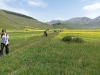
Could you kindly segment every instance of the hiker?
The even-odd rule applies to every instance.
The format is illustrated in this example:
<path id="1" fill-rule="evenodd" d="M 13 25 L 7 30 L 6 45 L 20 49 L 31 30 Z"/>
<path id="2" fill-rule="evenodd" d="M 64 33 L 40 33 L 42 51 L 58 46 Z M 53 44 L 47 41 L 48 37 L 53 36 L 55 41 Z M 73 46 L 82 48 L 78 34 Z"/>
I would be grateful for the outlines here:
<path id="1" fill-rule="evenodd" d="M 5 46 L 5 50 L 7 51 L 5 51 L 7 55 L 9 52 L 9 35 L 7 34 L 5 29 L 3 29 L 1 34 L 2 42 L 1 40 L 1 45 L 0 56 L 4 55 L 3 54 L 3 50 Z"/>
<path id="2" fill-rule="evenodd" d="M 44 31 L 44 36 L 46 36 L 47 38 L 48 34 L 47 31 L 48 29 Z"/>
<path id="3" fill-rule="evenodd" d="M 54 29 L 54 33 L 57 33 L 56 29 L 55 31 Z"/>

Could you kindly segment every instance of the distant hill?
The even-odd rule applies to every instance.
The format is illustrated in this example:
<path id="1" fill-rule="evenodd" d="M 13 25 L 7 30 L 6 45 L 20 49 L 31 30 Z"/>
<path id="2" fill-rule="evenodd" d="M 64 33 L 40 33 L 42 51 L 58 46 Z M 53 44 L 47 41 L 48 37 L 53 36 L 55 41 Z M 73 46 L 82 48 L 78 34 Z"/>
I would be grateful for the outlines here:
<path id="1" fill-rule="evenodd" d="M 62 23 L 59 25 L 63 25 L 60 27 L 64 26 L 62 27 L 66 26 L 64 27 L 69 26 L 71 27 L 69 28 L 76 28 L 74 29 L 78 28 L 76 29 L 83 28 L 90 28 L 95 29 L 96 28 L 100 28 L 100 16 L 94 19 L 92 19 L 85 17 L 78 17 L 67 20 L 63 21 L 59 20 L 53 20 L 49 22 L 46 23 L 56 25 L 55 27 L 59 24 L 57 23 Z"/>
<path id="2" fill-rule="evenodd" d="M 60 22 L 64 22 L 60 20 L 53 20 L 49 22 L 46 23 L 51 24 L 55 24 Z"/>
<path id="3" fill-rule="evenodd" d="M 30 27 L 35 28 L 46 29 L 44 28 L 48 29 L 46 28 L 52 28 L 52 26 L 45 23 L 39 21 L 29 16 L 24 15 L 19 13 L 14 12 L 5 10 L 0 10 L 0 28 L 13 29 L 20 29 L 26 27 Z"/>

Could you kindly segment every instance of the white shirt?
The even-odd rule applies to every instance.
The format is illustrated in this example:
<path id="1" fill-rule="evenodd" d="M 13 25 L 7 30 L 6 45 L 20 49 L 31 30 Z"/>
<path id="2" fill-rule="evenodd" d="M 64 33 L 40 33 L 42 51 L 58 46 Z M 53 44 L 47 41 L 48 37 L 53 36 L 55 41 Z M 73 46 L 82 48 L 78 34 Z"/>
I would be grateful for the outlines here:
<path id="1" fill-rule="evenodd" d="M 2 42 L 0 43 L 9 44 L 8 38 L 9 40 L 9 35 L 7 33 L 6 35 L 2 35 Z"/>

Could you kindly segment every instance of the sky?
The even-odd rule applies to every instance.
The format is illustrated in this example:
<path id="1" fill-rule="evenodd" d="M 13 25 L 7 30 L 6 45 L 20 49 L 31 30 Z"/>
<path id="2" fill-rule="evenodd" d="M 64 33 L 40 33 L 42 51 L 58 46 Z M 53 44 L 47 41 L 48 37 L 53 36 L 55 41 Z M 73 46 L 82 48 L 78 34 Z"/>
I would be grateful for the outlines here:
<path id="1" fill-rule="evenodd" d="M 77 17 L 87 17 L 93 19 L 99 16 L 100 16 L 100 0 L 0 0 L 0 9 L 8 10 L 11 11 L 20 13 L 34 18 L 42 22 L 48 22 L 52 20 L 66 20 Z"/>

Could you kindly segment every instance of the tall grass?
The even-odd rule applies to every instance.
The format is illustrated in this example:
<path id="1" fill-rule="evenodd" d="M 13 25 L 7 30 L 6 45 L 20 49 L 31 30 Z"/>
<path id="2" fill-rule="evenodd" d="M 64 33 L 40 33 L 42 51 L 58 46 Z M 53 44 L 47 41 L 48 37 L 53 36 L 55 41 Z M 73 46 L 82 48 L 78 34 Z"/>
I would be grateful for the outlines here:
<path id="1" fill-rule="evenodd" d="M 80 32 L 78 31 L 73 33 L 73 35 L 71 31 L 69 33 L 65 31 L 66 32 L 56 33 L 51 33 L 47 36 L 49 37 L 44 37 L 42 31 L 38 32 L 39 31 L 36 31 L 32 32 L 23 32 L 19 33 L 9 32 L 10 38 L 10 51 L 9 55 L 4 54 L 4 56 L 0 58 L 0 75 L 99 75 L 100 73 L 100 63 L 99 65 L 100 59 L 100 45 L 99 47 L 100 42 L 97 40 L 94 41 L 90 40 L 87 42 L 81 44 L 77 43 L 66 43 L 61 41 L 61 37 L 62 37 L 68 34 L 70 35 L 81 36 L 79 37 L 83 36 L 83 34 L 77 32 Z M 86 34 L 84 30 L 84 37 L 82 38 L 85 39 L 86 37 L 85 35 L 89 34 L 87 32 Z M 91 39 L 93 39 L 94 38 L 91 33 Z M 98 32 L 95 33 L 94 31 L 93 35 L 94 35 Z M 25 35 L 26 37 L 28 39 L 25 39 Z M 94 36 L 99 39 L 99 37 L 97 36 L 98 37 Z M 16 36 L 20 36 L 21 37 L 16 37 Z"/>

